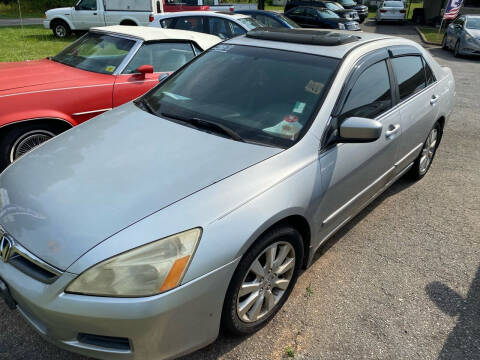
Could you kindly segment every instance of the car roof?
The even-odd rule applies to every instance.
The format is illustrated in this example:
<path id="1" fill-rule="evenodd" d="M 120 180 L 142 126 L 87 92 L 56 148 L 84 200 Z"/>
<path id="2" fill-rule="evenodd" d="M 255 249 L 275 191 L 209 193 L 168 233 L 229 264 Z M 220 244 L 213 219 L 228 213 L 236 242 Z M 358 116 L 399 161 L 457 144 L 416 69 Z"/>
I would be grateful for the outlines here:
<path id="1" fill-rule="evenodd" d="M 283 14 L 274 11 L 264 10 L 255 10 L 251 9 L 253 10 L 241 10 L 235 11 L 235 13 L 244 14 L 263 14 L 269 16 L 276 16 L 281 15 Z"/>
<path id="2" fill-rule="evenodd" d="M 331 31 L 323 29 L 290 29 L 284 34 L 294 34 L 294 32 L 298 32 L 305 36 L 306 41 L 302 43 L 277 40 L 269 40 L 267 36 L 263 38 L 255 37 L 251 37 L 252 33 L 268 32 L 273 33 L 283 31 L 270 28 L 253 30 L 245 36 L 233 38 L 224 43 L 231 44 L 251 46 L 292 51 L 307 53 L 337 58 L 341 59 L 351 50 L 364 44 L 383 39 L 395 39 L 395 37 L 381 34 L 361 32 L 355 32 L 353 35 L 351 31 L 343 31 L 339 30 Z M 348 40 L 347 42 L 343 42 L 338 45 L 332 45 L 328 46 L 315 44 L 310 39 L 319 34 L 329 36 L 338 36 L 343 35 L 346 37 L 356 37 L 355 41 Z M 304 34 L 311 32 L 313 36 L 308 36 Z"/>
<path id="3" fill-rule="evenodd" d="M 212 35 L 202 33 L 183 30 L 167 29 L 154 27 L 132 26 L 115 25 L 113 26 L 99 27 L 91 28 L 91 31 L 133 37 L 147 42 L 152 41 L 158 41 L 185 40 L 194 42 L 204 50 L 222 41 L 219 37 Z"/>
<path id="4" fill-rule="evenodd" d="M 237 13 L 222 11 L 182 11 L 180 12 L 168 12 L 156 15 L 157 18 L 162 18 L 186 16 L 214 16 L 226 18 L 233 18 L 237 19 L 246 18 L 251 18 L 247 15 Z"/>

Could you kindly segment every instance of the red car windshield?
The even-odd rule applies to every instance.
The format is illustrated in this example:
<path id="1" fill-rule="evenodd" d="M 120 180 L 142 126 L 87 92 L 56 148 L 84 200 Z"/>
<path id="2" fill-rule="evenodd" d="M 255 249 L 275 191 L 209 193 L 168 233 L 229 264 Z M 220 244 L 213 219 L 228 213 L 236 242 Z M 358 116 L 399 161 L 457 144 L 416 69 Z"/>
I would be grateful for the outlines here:
<path id="1" fill-rule="evenodd" d="M 52 59 L 57 62 L 80 69 L 103 74 L 113 74 L 118 67 L 129 53 L 135 44 L 135 41 L 119 37 L 96 33 L 89 33 L 84 36 L 65 49 Z"/>

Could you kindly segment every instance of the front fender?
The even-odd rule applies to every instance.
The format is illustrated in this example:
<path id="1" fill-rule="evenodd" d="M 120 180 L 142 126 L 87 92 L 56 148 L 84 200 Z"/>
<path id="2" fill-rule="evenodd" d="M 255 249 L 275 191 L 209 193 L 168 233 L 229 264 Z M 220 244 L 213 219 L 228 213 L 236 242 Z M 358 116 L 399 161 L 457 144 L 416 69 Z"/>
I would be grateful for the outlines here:
<path id="1" fill-rule="evenodd" d="M 66 123 L 73 127 L 74 126 L 78 125 L 78 123 L 68 115 L 59 111 L 48 109 L 44 110 L 34 110 L 22 112 L 13 112 L 6 115 L 0 117 L 0 127 L 4 128 L 3 127 L 22 122 L 36 120 L 49 119 L 53 119 L 65 122 Z"/>
<path id="2" fill-rule="evenodd" d="M 51 29 L 55 20 L 62 20 L 66 22 L 70 28 L 72 30 L 76 30 L 76 28 L 74 24 L 69 16 L 61 15 L 54 15 L 50 21 L 50 27 Z"/>

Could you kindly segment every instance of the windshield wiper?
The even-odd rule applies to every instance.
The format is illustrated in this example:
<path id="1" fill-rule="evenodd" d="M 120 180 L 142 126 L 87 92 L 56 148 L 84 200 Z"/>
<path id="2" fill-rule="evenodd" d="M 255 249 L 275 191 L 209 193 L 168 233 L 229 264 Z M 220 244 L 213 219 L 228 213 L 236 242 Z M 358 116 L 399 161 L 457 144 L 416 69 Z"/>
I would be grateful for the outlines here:
<path id="1" fill-rule="evenodd" d="M 183 122 L 188 123 L 198 128 L 202 128 L 207 129 L 214 130 L 218 133 L 221 133 L 225 135 L 234 140 L 242 142 L 246 142 L 237 132 L 230 128 L 222 124 L 217 123 L 212 121 L 195 117 L 191 118 L 179 116 L 174 114 L 162 113 L 160 115 L 170 118 L 182 121 Z"/>
<path id="2" fill-rule="evenodd" d="M 147 98 L 140 98 L 140 99 L 135 101 L 135 103 L 143 108 L 143 109 L 151 114 L 152 114 L 156 115 L 156 111 L 154 109 L 146 99 Z"/>

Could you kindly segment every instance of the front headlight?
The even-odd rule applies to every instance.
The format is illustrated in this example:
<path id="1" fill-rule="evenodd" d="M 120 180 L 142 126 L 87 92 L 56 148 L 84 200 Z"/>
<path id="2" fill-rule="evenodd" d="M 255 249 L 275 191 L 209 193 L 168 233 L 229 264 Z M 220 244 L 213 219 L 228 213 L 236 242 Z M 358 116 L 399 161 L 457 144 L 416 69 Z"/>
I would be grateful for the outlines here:
<path id="1" fill-rule="evenodd" d="M 343 23 L 339 23 L 338 25 L 338 29 L 344 30 L 345 29 L 345 25 Z"/>
<path id="2" fill-rule="evenodd" d="M 180 284 L 195 251 L 202 232 L 200 228 L 195 228 L 139 247 L 104 261 L 92 267 L 84 272 L 67 287 L 66 292 L 88 295 L 120 297 L 137 297 L 152 296 L 176 287 Z"/>

